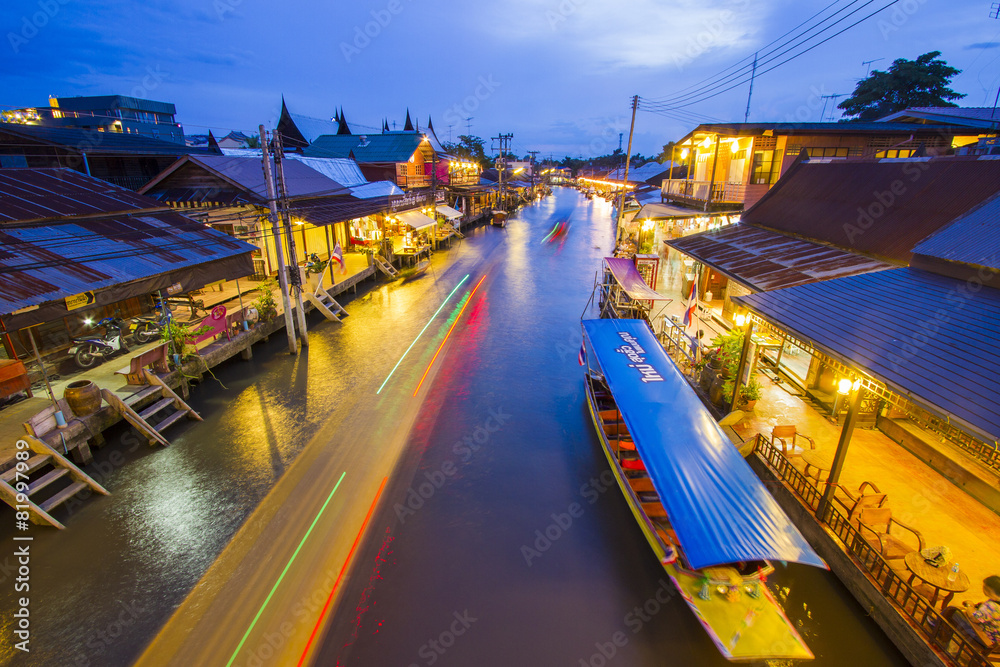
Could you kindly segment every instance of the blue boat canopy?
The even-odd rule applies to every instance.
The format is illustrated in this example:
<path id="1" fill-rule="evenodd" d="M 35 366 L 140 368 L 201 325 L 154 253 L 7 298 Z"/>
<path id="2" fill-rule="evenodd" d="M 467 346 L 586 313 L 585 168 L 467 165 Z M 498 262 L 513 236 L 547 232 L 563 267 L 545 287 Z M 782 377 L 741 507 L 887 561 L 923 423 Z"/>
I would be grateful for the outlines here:
<path id="1" fill-rule="evenodd" d="M 645 320 L 583 320 L 586 341 L 605 378 L 689 562 L 694 569 L 752 560 L 786 560 L 826 568 L 823 562 L 778 505 L 663 350 Z"/>

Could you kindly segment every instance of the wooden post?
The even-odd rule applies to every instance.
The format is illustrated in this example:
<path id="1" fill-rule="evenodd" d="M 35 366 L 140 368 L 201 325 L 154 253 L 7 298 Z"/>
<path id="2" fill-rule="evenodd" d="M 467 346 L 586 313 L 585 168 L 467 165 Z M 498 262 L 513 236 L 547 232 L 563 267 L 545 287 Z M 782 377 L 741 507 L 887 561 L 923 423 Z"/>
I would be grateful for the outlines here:
<path id="1" fill-rule="evenodd" d="M 733 394 L 729 410 L 731 412 L 736 410 L 738 404 L 741 385 L 741 379 L 749 360 L 748 359 L 753 331 L 753 321 L 749 321 L 744 336 L 743 345 L 736 375 L 734 379 Z"/>
<path id="2" fill-rule="evenodd" d="M 333 233 L 332 229 L 332 225 L 327 225 L 324 235 L 326 242 L 328 254 L 327 267 L 326 267 L 329 272 L 330 282 L 331 287 L 335 284 L 335 279 L 333 271 L 332 256 L 332 248 L 331 237 Z"/>
<path id="3" fill-rule="evenodd" d="M 817 509 L 817 518 L 822 522 L 826 522 L 833 497 L 834 485 L 838 483 L 848 448 L 858 417 L 863 397 L 866 391 L 864 387 L 860 387 L 854 394 L 849 405 L 847 418 L 842 429 L 829 476 L 827 480 L 827 485 Z"/>
<path id="4" fill-rule="evenodd" d="M 709 182 L 709 186 L 704 211 L 708 212 L 712 199 L 712 189 L 714 185 L 717 166 L 718 162 L 720 141 L 720 135 L 717 133 L 716 138 L 713 165 Z"/>

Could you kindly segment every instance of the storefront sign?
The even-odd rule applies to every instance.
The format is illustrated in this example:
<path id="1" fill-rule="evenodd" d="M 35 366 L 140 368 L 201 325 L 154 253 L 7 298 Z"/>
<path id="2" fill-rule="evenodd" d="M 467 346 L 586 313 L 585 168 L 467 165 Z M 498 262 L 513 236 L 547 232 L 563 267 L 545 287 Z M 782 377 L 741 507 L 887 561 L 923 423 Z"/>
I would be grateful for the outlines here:
<path id="1" fill-rule="evenodd" d="M 171 285 L 167 287 L 166 291 L 168 295 L 174 295 L 182 291 L 182 286 L 179 282 Z"/>
<path id="2" fill-rule="evenodd" d="M 66 309 L 69 311 L 92 305 L 96 302 L 95 296 L 92 291 L 87 291 L 83 293 L 71 296 L 65 298 Z"/>

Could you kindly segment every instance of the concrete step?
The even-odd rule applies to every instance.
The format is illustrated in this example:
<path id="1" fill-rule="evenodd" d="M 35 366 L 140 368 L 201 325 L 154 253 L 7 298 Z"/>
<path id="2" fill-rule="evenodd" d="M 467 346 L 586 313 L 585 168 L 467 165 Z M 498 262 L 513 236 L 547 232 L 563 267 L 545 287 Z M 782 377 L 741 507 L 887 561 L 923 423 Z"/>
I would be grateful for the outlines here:
<path id="1" fill-rule="evenodd" d="M 47 455 L 37 455 L 33 456 L 26 461 L 27 469 L 21 471 L 21 475 L 29 475 L 42 466 L 51 461 L 52 457 Z M 17 476 L 17 468 L 15 467 L 3 473 L 0 479 L 12 485 Z"/>
<path id="2" fill-rule="evenodd" d="M 187 415 L 187 411 L 183 410 L 180 410 L 172 414 L 171 414 L 153 427 L 157 430 L 155 431 L 161 432 L 174 423 Z"/>
<path id="3" fill-rule="evenodd" d="M 171 396 L 160 400 L 139 413 L 143 420 L 148 420 L 152 416 L 173 404 L 174 400 Z"/>
<path id="4" fill-rule="evenodd" d="M 30 496 L 42 490 L 57 480 L 69 474 L 68 468 L 57 468 L 52 470 L 28 485 L 27 495 Z"/>
<path id="5" fill-rule="evenodd" d="M 64 503 L 79 492 L 87 487 L 86 483 L 77 481 L 71 484 L 48 499 L 38 505 L 43 511 L 48 512 Z"/>

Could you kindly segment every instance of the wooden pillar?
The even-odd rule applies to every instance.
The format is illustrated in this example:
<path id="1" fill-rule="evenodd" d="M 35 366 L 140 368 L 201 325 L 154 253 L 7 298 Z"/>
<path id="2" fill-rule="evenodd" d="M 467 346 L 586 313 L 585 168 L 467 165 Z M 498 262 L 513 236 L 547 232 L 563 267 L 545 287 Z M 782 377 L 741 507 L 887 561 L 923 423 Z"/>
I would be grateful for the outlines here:
<path id="1" fill-rule="evenodd" d="M 331 237 L 333 233 L 332 230 L 332 225 L 327 225 L 324 233 L 324 237 L 326 241 L 327 249 L 328 253 L 327 268 L 329 272 L 330 284 L 331 286 L 335 284 L 332 261 L 332 250 Z"/>
<path id="2" fill-rule="evenodd" d="M 862 386 L 854 394 L 849 405 L 847 418 L 842 429 L 826 487 L 817 509 L 817 517 L 821 522 L 826 522 L 832 500 L 835 487 L 833 485 L 838 483 L 848 448 L 858 417 L 863 397 L 866 391 Z"/>
<path id="3" fill-rule="evenodd" d="M 741 379 L 749 361 L 749 354 L 754 326 L 751 320 L 747 325 L 744 335 L 743 345 L 736 375 L 734 379 L 733 394 L 730 404 L 729 412 L 735 411 L 738 405 L 741 386 Z"/>
<path id="4" fill-rule="evenodd" d="M 717 133 L 713 161 L 713 165 L 709 182 L 709 186 L 704 211 L 708 212 L 712 199 L 712 189 L 714 185 L 717 166 L 718 162 L 720 142 L 720 135 Z"/>

